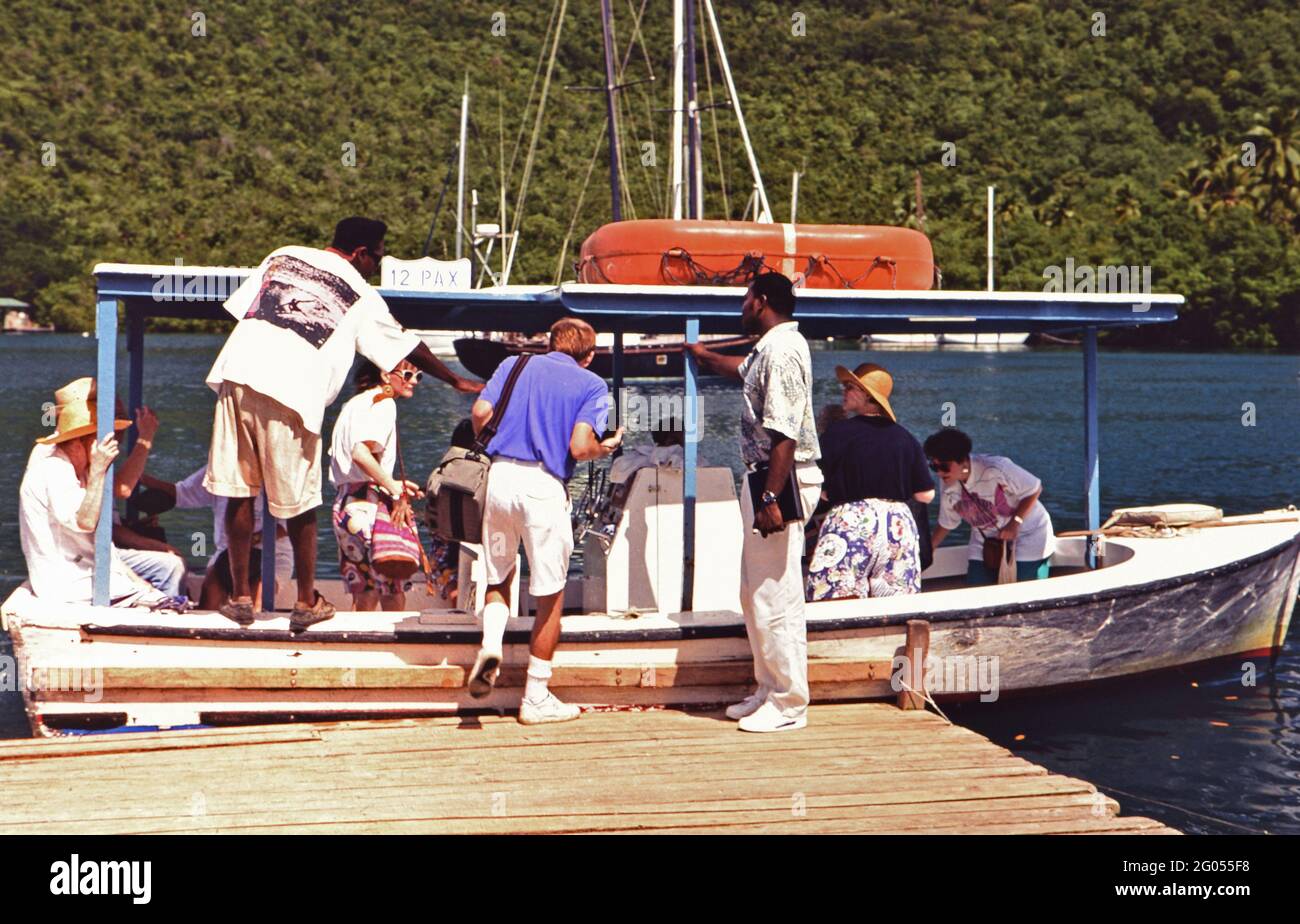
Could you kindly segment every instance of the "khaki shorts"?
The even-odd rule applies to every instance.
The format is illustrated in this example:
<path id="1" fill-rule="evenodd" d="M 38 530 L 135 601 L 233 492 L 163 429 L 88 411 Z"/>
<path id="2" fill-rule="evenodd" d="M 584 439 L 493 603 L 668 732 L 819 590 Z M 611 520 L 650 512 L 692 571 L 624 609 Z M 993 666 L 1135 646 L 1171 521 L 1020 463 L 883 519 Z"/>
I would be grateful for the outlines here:
<path id="1" fill-rule="evenodd" d="M 222 382 L 214 414 L 212 438 L 204 487 L 214 495 L 231 498 L 255 497 L 265 488 L 271 514 L 278 518 L 291 518 L 322 505 L 320 435 L 306 431 L 299 414 L 274 400 L 238 383 Z"/>
<path id="2" fill-rule="evenodd" d="M 518 547 L 522 540 L 530 571 L 529 590 L 535 598 L 563 591 L 566 585 L 569 561 L 574 545 L 570 516 L 570 504 L 566 486 L 537 463 L 530 463 L 499 457 L 494 459 L 489 470 L 486 501 L 482 527 L 486 578 L 488 585 L 504 583 L 512 578 Z"/>

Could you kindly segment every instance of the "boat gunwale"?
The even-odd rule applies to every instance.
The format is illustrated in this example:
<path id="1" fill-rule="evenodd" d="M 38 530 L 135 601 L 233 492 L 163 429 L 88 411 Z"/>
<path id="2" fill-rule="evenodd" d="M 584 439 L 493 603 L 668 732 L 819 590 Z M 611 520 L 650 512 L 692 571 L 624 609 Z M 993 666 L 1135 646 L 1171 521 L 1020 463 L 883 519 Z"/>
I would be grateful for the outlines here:
<path id="1" fill-rule="evenodd" d="M 909 620 L 920 619 L 936 624 L 984 620 L 1027 613 L 1058 610 L 1153 593 L 1217 578 L 1281 556 L 1290 549 L 1300 549 L 1300 529 L 1279 544 L 1245 557 L 1197 571 L 1151 581 L 1067 596 L 995 604 L 972 609 L 911 612 L 808 620 L 808 634 L 824 634 L 860 629 L 873 629 L 905 626 Z M 295 635 L 286 630 L 160 626 L 125 624 L 109 625 L 82 623 L 79 627 L 83 634 L 97 636 L 214 641 L 333 644 L 478 644 L 481 634 L 477 626 L 427 631 L 397 628 L 390 632 L 316 631 Z M 561 643 L 572 644 L 629 643 L 702 640 L 745 636 L 745 624 L 738 613 L 736 622 L 711 625 L 681 625 L 643 629 L 562 631 Z M 525 644 L 531 636 L 530 630 L 510 629 L 505 636 L 506 643 Z"/>

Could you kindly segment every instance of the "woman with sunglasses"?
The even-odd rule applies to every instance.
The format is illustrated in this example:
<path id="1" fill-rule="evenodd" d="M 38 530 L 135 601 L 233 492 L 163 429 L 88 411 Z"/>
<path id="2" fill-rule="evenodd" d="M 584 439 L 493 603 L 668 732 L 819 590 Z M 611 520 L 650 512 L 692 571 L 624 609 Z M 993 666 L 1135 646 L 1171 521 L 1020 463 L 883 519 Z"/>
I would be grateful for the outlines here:
<path id="1" fill-rule="evenodd" d="M 1056 545 L 1050 517 L 1040 500 L 1042 485 L 1039 479 L 1005 457 L 972 453 L 973 444 L 969 436 L 957 429 L 948 428 L 931 435 L 923 446 L 932 470 L 939 475 L 943 485 L 939 513 L 939 525 L 933 533 L 933 544 L 936 550 L 944 538 L 964 520 L 971 528 L 968 556 L 967 582 L 974 585 L 996 583 L 998 575 L 983 563 L 984 538 L 1014 541 L 1018 581 L 1049 577 L 1049 562 Z"/>
<path id="2" fill-rule="evenodd" d="M 391 580 L 376 571 L 370 563 L 371 538 L 380 503 L 391 509 L 395 500 L 403 495 L 419 497 L 419 485 L 394 478 L 397 434 L 396 399 L 409 399 L 423 374 L 404 359 L 394 371 L 386 373 L 364 358 L 353 375 L 356 393 L 341 409 L 331 436 L 331 480 L 339 491 L 333 507 L 333 527 L 339 550 L 340 574 L 352 597 L 355 611 L 405 610 L 405 593 L 410 583 Z"/>
<path id="3" fill-rule="evenodd" d="M 825 476 L 823 496 L 830 508 L 823 520 L 809 566 L 805 595 L 811 601 L 910 594 L 920 591 L 920 540 L 916 521 L 907 501 L 930 503 L 935 489 L 919 442 L 897 422 L 890 401 L 893 379 L 883 367 L 866 362 L 851 372 L 842 366 L 835 369 L 843 386 L 844 418 L 828 425 L 820 439 L 822 457 L 819 463 Z"/>

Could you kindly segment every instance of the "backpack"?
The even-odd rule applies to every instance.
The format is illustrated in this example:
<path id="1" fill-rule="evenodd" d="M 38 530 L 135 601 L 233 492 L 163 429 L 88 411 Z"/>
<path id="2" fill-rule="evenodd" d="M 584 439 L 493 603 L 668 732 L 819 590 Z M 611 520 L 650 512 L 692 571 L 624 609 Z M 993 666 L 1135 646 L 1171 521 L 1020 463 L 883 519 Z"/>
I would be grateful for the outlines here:
<path id="1" fill-rule="evenodd" d="M 432 533 L 447 541 L 481 544 L 482 526 L 486 503 L 487 483 L 491 460 L 487 453 L 487 446 L 498 429 L 519 376 L 531 355 L 521 354 L 510 371 L 492 416 L 469 449 L 452 446 L 431 473 L 426 484 L 426 522 Z"/>

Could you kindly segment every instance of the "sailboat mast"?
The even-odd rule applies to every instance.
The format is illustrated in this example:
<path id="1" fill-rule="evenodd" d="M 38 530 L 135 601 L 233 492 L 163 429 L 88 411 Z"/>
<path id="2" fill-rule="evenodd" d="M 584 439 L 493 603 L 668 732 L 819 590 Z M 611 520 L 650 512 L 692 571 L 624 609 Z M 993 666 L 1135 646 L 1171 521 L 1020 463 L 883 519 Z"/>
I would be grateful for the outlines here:
<path id="1" fill-rule="evenodd" d="M 469 100 L 468 87 L 468 74 L 466 74 L 461 111 L 458 158 L 458 178 L 455 256 L 457 260 L 462 259 L 464 234 L 464 211 L 467 125 Z"/>
<path id="2" fill-rule="evenodd" d="M 730 99 L 753 178 L 755 193 L 757 198 L 756 221 L 770 223 L 773 219 L 765 188 L 743 114 L 714 9 L 712 0 L 703 0 L 724 80 Z"/>
<path id="3" fill-rule="evenodd" d="M 683 140 L 684 93 L 683 85 L 684 73 L 683 64 L 684 38 L 683 34 L 684 0 L 673 0 L 673 90 L 670 159 L 670 183 L 671 219 L 680 220 L 683 216 L 683 166 L 682 162 Z"/>
<path id="4" fill-rule="evenodd" d="M 601 11 L 603 31 L 609 147 L 609 166 L 611 197 L 611 213 L 613 221 L 621 221 L 621 196 L 619 170 L 620 158 L 618 129 L 616 119 L 616 105 L 615 94 L 617 89 L 614 60 L 612 16 L 610 0 L 601 0 Z"/>
<path id="5" fill-rule="evenodd" d="M 685 47 L 684 53 L 687 102 L 687 133 L 688 209 L 690 218 L 699 219 L 703 217 L 702 200 L 702 178 L 699 123 L 699 113 L 697 95 L 695 51 L 695 0 L 685 0 L 684 9 Z"/>

